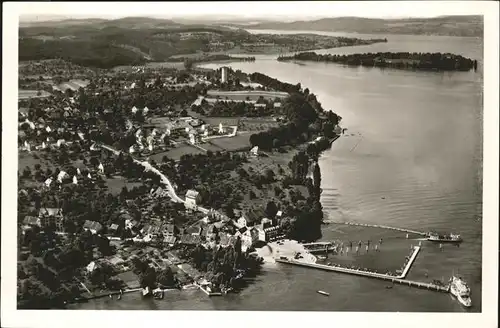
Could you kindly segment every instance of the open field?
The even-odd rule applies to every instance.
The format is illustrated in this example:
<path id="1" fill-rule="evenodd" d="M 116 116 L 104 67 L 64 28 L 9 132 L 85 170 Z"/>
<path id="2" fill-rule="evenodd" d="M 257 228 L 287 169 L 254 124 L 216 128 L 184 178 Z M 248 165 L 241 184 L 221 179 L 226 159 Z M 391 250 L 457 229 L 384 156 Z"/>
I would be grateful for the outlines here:
<path id="1" fill-rule="evenodd" d="M 25 151 L 18 151 L 18 169 L 22 171 L 28 165 L 33 172 L 35 164 L 41 164 L 41 169 L 45 170 L 48 168 L 55 169 L 56 166 L 54 164 L 50 159 L 43 158 L 48 154 L 43 151 L 33 151 L 29 153 Z"/>
<path id="2" fill-rule="evenodd" d="M 289 95 L 285 92 L 269 91 L 227 91 L 209 90 L 207 93 L 208 96 L 215 97 L 219 96 L 222 98 L 226 97 L 230 99 L 239 100 L 247 100 L 247 96 L 251 100 L 258 100 L 261 95 L 265 99 L 273 100 L 276 98 L 285 98 Z"/>
<path id="3" fill-rule="evenodd" d="M 128 187 L 126 188 L 130 190 L 134 187 L 138 187 L 142 185 L 142 183 L 140 182 L 131 182 L 127 181 L 127 178 L 120 176 L 115 176 L 105 180 L 108 187 L 108 192 L 114 195 L 119 194 L 121 191 L 123 187 Z"/>
<path id="4" fill-rule="evenodd" d="M 238 126 L 239 123 L 241 118 L 239 117 L 203 117 L 202 120 L 204 121 L 208 124 L 214 127 L 218 127 L 218 126 L 221 122 L 223 126 Z"/>
<path id="5" fill-rule="evenodd" d="M 75 79 L 67 82 L 64 82 L 58 85 L 54 85 L 53 88 L 64 92 L 65 90 L 70 89 L 74 91 L 76 91 L 81 87 L 86 87 L 89 83 L 89 81 L 83 80 L 79 80 Z"/>
<path id="6" fill-rule="evenodd" d="M 150 159 L 154 159 L 157 162 L 161 162 L 163 156 L 165 156 L 165 155 L 169 158 L 175 160 L 179 160 L 182 155 L 189 154 L 202 154 L 206 153 L 199 149 L 189 145 L 181 145 L 178 147 L 165 152 L 158 153 L 154 155 L 150 156 Z"/>
<path id="7" fill-rule="evenodd" d="M 238 135 L 234 137 L 226 137 L 214 139 L 210 141 L 212 144 L 216 146 L 224 149 L 228 151 L 235 151 L 245 149 L 250 149 L 249 136 L 247 135 Z"/>
<path id="8" fill-rule="evenodd" d="M 215 145 L 210 142 L 208 142 L 206 143 L 200 144 L 200 146 L 208 151 L 216 152 L 219 151 L 224 151 L 225 149 L 219 146 Z"/>
<path id="9" fill-rule="evenodd" d="M 42 90 L 18 90 L 18 99 L 23 100 L 23 99 L 36 98 L 49 97 L 51 94 L 46 91 Z M 36 94 L 40 91 L 40 95 Z"/>
<path id="10" fill-rule="evenodd" d="M 241 119 L 239 122 L 239 130 L 242 131 L 256 132 L 261 131 L 265 131 L 270 129 L 274 127 L 278 127 L 279 123 L 275 121 L 271 118 L 244 118 L 246 119 Z"/>

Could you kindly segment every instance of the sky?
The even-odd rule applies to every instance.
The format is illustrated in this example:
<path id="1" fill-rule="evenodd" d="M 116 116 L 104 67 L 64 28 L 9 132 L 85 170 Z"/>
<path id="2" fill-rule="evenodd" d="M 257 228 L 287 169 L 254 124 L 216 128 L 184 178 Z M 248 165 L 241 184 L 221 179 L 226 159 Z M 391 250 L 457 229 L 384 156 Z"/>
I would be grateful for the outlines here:
<path id="1" fill-rule="evenodd" d="M 202 16 L 212 18 L 221 18 L 226 19 L 230 16 L 252 19 L 256 18 L 274 20 L 308 20 L 329 17 L 352 16 L 372 18 L 397 18 L 420 17 L 432 17 L 444 15 L 456 15 L 473 14 L 471 2 L 463 1 L 401 1 L 388 5 L 392 1 L 354 1 L 336 2 L 332 1 L 262 2 L 235 2 L 127 2 L 122 4 L 115 2 L 94 2 L 90 3 L 80 2 L 73 3 L 63 2 L 40 2 L 22 3 L 18 4 L 21 21 L 29 21 L 77 18 L 98 18 L 113 19 L 131 16 L 135 16 L 163 18 L 189 18 Z"/>

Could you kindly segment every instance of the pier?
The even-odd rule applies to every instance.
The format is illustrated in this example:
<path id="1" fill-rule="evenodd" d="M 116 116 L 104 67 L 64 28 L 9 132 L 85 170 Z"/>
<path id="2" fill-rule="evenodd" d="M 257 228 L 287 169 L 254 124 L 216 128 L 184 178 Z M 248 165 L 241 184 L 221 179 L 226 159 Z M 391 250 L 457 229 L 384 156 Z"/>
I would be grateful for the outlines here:
<path id="1" fill-rule="evenodd" d="M 436 284 L 420 282 L 402 279 L 398 277 L 377 273 L 360 270 L 325 265 L 313 263 L 310 263 L 292 260 L 276 259 L 276 262 L 287 264 L 295 265 L 312 268 L 324 270 L 344 273 L 378 279 L 407 286 L 420 288 L 442 292 L 449 292 L 449 287 L 436 285 Z"/>
<path id="2" fill-rule="evenodd" d="M 196 286 L 206 294 L 210 297 L 215 296 L 221 296 L 223 295 L 222 292 L 214 292 L 210 291 L 203 285 L 196 283 L 195 284 Z"/>
<path id="3" fill-rule="evenodd" d="M 333 221 L 329 221 L 329 223 L 339 224 L 350 225 L 355 226 L 370 227 L 385 229 L 403 232 L 416 234 L 424 236 L 428 235 L 427 234 L 426 232 L 417 231 L 408 229 L 401 228 L 382 225 L 367 224 L 363 223 L 349 222 Z"/>
<path id="4" fill-rule="evenodd" d="M 331 242 L 318 242 L 314 243 L 306 243 L 301 245 L 310 253 L 326 253 L 330 251 L 334 251 L 335 249 L 335 244 Z"/>
<path id="5" fill-rule="evenodd" d="M 338 266 L 324 265 L 325 264 L 312 263 L 285 258 L 282 257 L 275 259 L 276 262 L 281 263 L 295 265 L 312 268 L 343 273 L 384 280 L 390 282 L 408 286 L 443 292 L 449 292 L 449 287 L 445 286 L 440 286 L 436 284 L 405 280 L 405 278 L 414 262 L 420 250 L 420 246 L 415 246 L 411 255 L 404 269 L 400 275 L 396 276 L 356 269 L 347 268 Z M 330 243 L 322 243 L 326 245 Z"/>

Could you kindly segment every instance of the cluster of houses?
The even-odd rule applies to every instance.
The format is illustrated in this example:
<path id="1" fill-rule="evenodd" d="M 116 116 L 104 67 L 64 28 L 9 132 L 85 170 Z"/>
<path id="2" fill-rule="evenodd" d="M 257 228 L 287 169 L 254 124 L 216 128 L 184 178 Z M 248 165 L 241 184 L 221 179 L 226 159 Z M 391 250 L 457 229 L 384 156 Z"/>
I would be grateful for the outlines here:
<path id="1" fill-rule="evenodd" d="M 26 216 L 23 221 L 22 230 L 24 232 L 32 227 L 37 226 L 42 229 L 45 229 L 50 227 L 54 228 L 56 233 L 65 233 L 65 217 L 61 208 L 50 208 L 42 207 L 39 211 L 38 216 Z M 83 231 L 89 231 L 93 234 L 99 234 L 103 230 L 103 226 L 98 222 L 86 220 L 83 225 Z"/>
<path id="2" fill-rule="evenodd" d="M 180 227 L 164 219 L 150 218 L 147 223 L 142 224 L 125 211 L 120 213 L 106 229 L 100 222 L 88 220 L 83 223 L 83 230 L 89 231 L 93 234 L 104 234 L 111 238 L 121 238 L 123 230 L 128 230 L 130 238 L 136 242 L 160 242 L 172 246 L 177 244 L 192 245 L 202 244 L 228 246 L 234 243 L 239 236 L 241 240 L 243 249 L 245 250 L 258 242 L 270 242 L 284 237 L 279 224 L 282 214 L 280 210 L 273 220 L 267 218 L 263 209 L 260 208 L 237 213 L 237 219 L 229 220 L 221 214 L 213 210 L 209 211 L 204 218 L 193 225 L 188 227 Z M 56 232 L 61 233 L 65 232 L 63 212 L 61 208 L 41 208 L 38 217 L 26 216 L 22 227 L 23 231 L 33 226 L 37 226 L 43 229 L 50 226 L 54 227 Z M 189 190 L 186 195 L 186 207 L 195 207 L 199 202 L 199 194 L 193 190 Z M 163 190 L 153 190 L 152 195 L 160 195 Z"/>

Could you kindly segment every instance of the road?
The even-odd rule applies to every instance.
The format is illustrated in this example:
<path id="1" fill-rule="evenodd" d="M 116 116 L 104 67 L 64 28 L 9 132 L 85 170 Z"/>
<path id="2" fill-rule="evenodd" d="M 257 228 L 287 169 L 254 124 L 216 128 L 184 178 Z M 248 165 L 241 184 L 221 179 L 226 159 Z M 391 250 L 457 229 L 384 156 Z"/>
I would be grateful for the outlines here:
<path id="1" fill-rule="evenodd" d="M 166 185 L 168 194 L 171 199 L 176 202 L 186 204 L 186 201 L 177 195 L 175 189 L 170 181 L 167 176 L 162 173 L 148 162 L 146 161 L 140 161 L 132 157 L 133 161 L 138 164 L 142 165 L 146 171 L 152 172 L 156 174 L 161 178 L 161 182 Z M 112 152 L 117 155 L 121 152 L 108 145 L 100 144 L 102 148 L 103 148 Z M 209 210 L 205 208 L 197 205 L 194 209 L 204 214 L 208 214 Z"/>
<path id="2" fill-rule="evenodd" d="M 161 182 L 167 186 L 167 191 L 170 197 L 173 201 L 178 202 L 185 203 L 186 201 L 177 195 L 173 186 L 169 179 L 162 173 L 157 169 L 152 166 L 149 162 L 145 161 L 140 161 L 132 157 L 133 161 L 138 164 L 143 166 L 144 167 L 146 171 L 150 171 L 156 174 L 161 177 Z M 115 149 L 110 146 L 103 144 L 101 144 L 101 147 L 110 151 L 117 155 L 121 152 Z"/>

